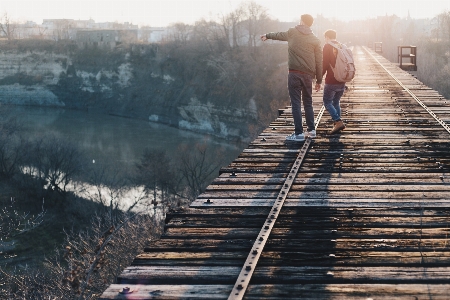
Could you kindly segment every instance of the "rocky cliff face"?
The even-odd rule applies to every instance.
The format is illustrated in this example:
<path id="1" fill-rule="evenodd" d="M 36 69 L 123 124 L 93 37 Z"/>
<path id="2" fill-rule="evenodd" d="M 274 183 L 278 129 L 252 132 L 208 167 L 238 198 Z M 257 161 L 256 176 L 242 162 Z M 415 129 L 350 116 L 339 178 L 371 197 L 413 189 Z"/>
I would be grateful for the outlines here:
<path id="1" fill-rule="evenodd" d="M 83 49 L 73 48 L 69 51 L 52 51 L 33 48 L 23 49 L 0 49 L 0 103 L 6 104 L 23 105 L 52 106 L 91 110 L 120 116 L 138 118 L 199 132 L 203 132 L 230 139 L 249 139 L 249 124 L 256 122 L 258 115 L 256 101 L 250 97 L 246 99 L 239 99 L 239 106 L 226 101 L 220 92 L 210 91 L 205 81 L 210 75 L 199 72 L 199 76 L 188 74 L 183 62 L 170 56 L 153 45 L 142 45 L 112 51 L 101 49 Z"/>
<path id="2" fill-rule="evenodd" d="M 61 62 L 67 60 L 67 57 L 63 55 L 54 55 L 43 53 L 19 53 L 11 51 L 9 52 L 0 52 L 0 102 L 8 104 L 27 105 L 64 106 L 64 102 L 55 95 L 49 88 L 58 84 L 60 74 L 66 71 Z"/>

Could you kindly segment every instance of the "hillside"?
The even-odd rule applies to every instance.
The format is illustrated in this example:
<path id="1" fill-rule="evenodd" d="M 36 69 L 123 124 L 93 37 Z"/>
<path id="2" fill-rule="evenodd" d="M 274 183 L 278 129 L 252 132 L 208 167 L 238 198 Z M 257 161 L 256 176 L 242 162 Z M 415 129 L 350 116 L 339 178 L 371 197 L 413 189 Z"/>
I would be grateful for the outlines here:
<path id="1" fill-rule="evenodd" d="M 285 61 L 285 45 L 275 45 L 271 47 L 235 49 L 218 53 L 208 50 L 196 43 L 179 44 L 175 42 L 163 44 L 129 45 L 111 49 L 89 48 L 83 49 L 71 42 L 32 41 L 28 40 L 2 45 L 0 52 L 0 103 L 6 104 L 23 105 L 54 106 L 95 111 L 119 116 L 137 118 L 165 124 L 179 128 L 216 135 L 224 138 L 248 140 L 263 126 L 275 116 L 276 108 L 288 100 L 285 84 L 286 65 L 278 66 Z"/>

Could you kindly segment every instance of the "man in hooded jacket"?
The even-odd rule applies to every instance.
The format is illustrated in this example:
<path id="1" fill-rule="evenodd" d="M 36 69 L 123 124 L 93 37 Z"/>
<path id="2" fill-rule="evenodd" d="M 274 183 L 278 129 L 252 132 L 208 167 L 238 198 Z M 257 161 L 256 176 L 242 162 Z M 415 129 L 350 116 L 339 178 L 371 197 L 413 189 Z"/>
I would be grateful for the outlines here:
<path id="1" fill-rule="evenodd" d="M 273 32 L 261 35 L 261 40 L 265 41 L 269 39 L 284 41 L 288 41 L 288 66 L 289 70 L 288 77 L 288 89 L 291 103 L 295 129 L 295 132 L 285 138 L 289 141 L 304 141 L 305 137 L 316 137 L 314 118 L 314 112 L 312 102 L 312 84 L 314 79 L 316 79 L 315 90 L 320 91 L 322 80 L 322 49 L 320 40 L 315 36 L 310 27 L 312 26 L 314 20 L 312 16 L 308 14 L 303 14 L 301 18 L 300 24 L 292 28 L 285 32 Z M 305 116 L 307 128 L 307 132 L 303 133 L 301 104 L 302 100 L 305 112 Z"/>

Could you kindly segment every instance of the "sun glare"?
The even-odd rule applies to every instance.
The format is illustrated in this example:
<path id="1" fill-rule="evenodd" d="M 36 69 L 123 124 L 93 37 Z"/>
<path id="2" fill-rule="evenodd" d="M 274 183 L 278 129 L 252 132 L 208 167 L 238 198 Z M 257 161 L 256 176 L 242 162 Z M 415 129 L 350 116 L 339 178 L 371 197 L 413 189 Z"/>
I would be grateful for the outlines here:
<path id="1" fill-rule="evenodd" d="M 114 0 L 24 0 L 1 0 L 0 5 L 0 14 L 6 12 L 16 20 L 25 21 L 30 20 L 39 23 L 44 19 L 56 18 L 81 19 L 87 19 L 91 18 L 98 22 L 116 21 L 123 22 L 131 22 L 137 24 L 146 24 L 154 26 L 165 26 L 175 22 L 180 22 L 191 24 L 201 19 L 215 19 L 219 16 L 229 13 L 241 4 L 244 0 Z M 310 1 L 288 0 L 253 0 L 266 8 L 270 17 L 283 21 L 298 21 L 301 14 L 308 13 L 314 16 L 321 15 L 328 18 L 346 21 L 360 19 L 364 19 L 393 14 L 403 18 L 409 15 L 413 18 L 431 18 L 450 9 L 450 1 L 428 1 L 418 0 L 414 1 L 394 0 L 365 1 L 357 0 L 332 0 Z"/>

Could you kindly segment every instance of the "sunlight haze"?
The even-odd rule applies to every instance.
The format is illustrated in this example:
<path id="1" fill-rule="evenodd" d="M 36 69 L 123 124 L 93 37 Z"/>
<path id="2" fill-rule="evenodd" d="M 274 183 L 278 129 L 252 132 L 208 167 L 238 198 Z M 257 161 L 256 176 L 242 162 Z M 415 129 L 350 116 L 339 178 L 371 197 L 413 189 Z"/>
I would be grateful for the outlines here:
<path id="1" fill-rule="evenodd" d="M 144 0 L 45 0 L 0 0 L 0 14 L 7 12 L 11 19 L 21 22 L 33 21 L 39 24 L 45 19 L 68 19 L 83 20 L 92 19 L 97 22 L 128 22 L 140 25 L 159 26 L 166 26 L 172 23 L 179 22 L 191 24 L 203 18 L 208 20 L 213 19 L 222 14 L 226 14 L 234 9 L 244 1 L 230 0 Z M 315 1 L 283 0 L 256 0 L 255 2 L 265 7 L 272 18 L 290 22 L 298 20 L 301 14 L 308 13 L 315 16 L 321 13 L 324 17 L 346 21 L 394 14 L 402 18 L 408 17 L 408 12 L 412 18 L 432 18 L 441 13 L 450 9 L 449 0 L 443 1 L 402 1 L 398 0 L 382 1 L 331 0 Z"/>

